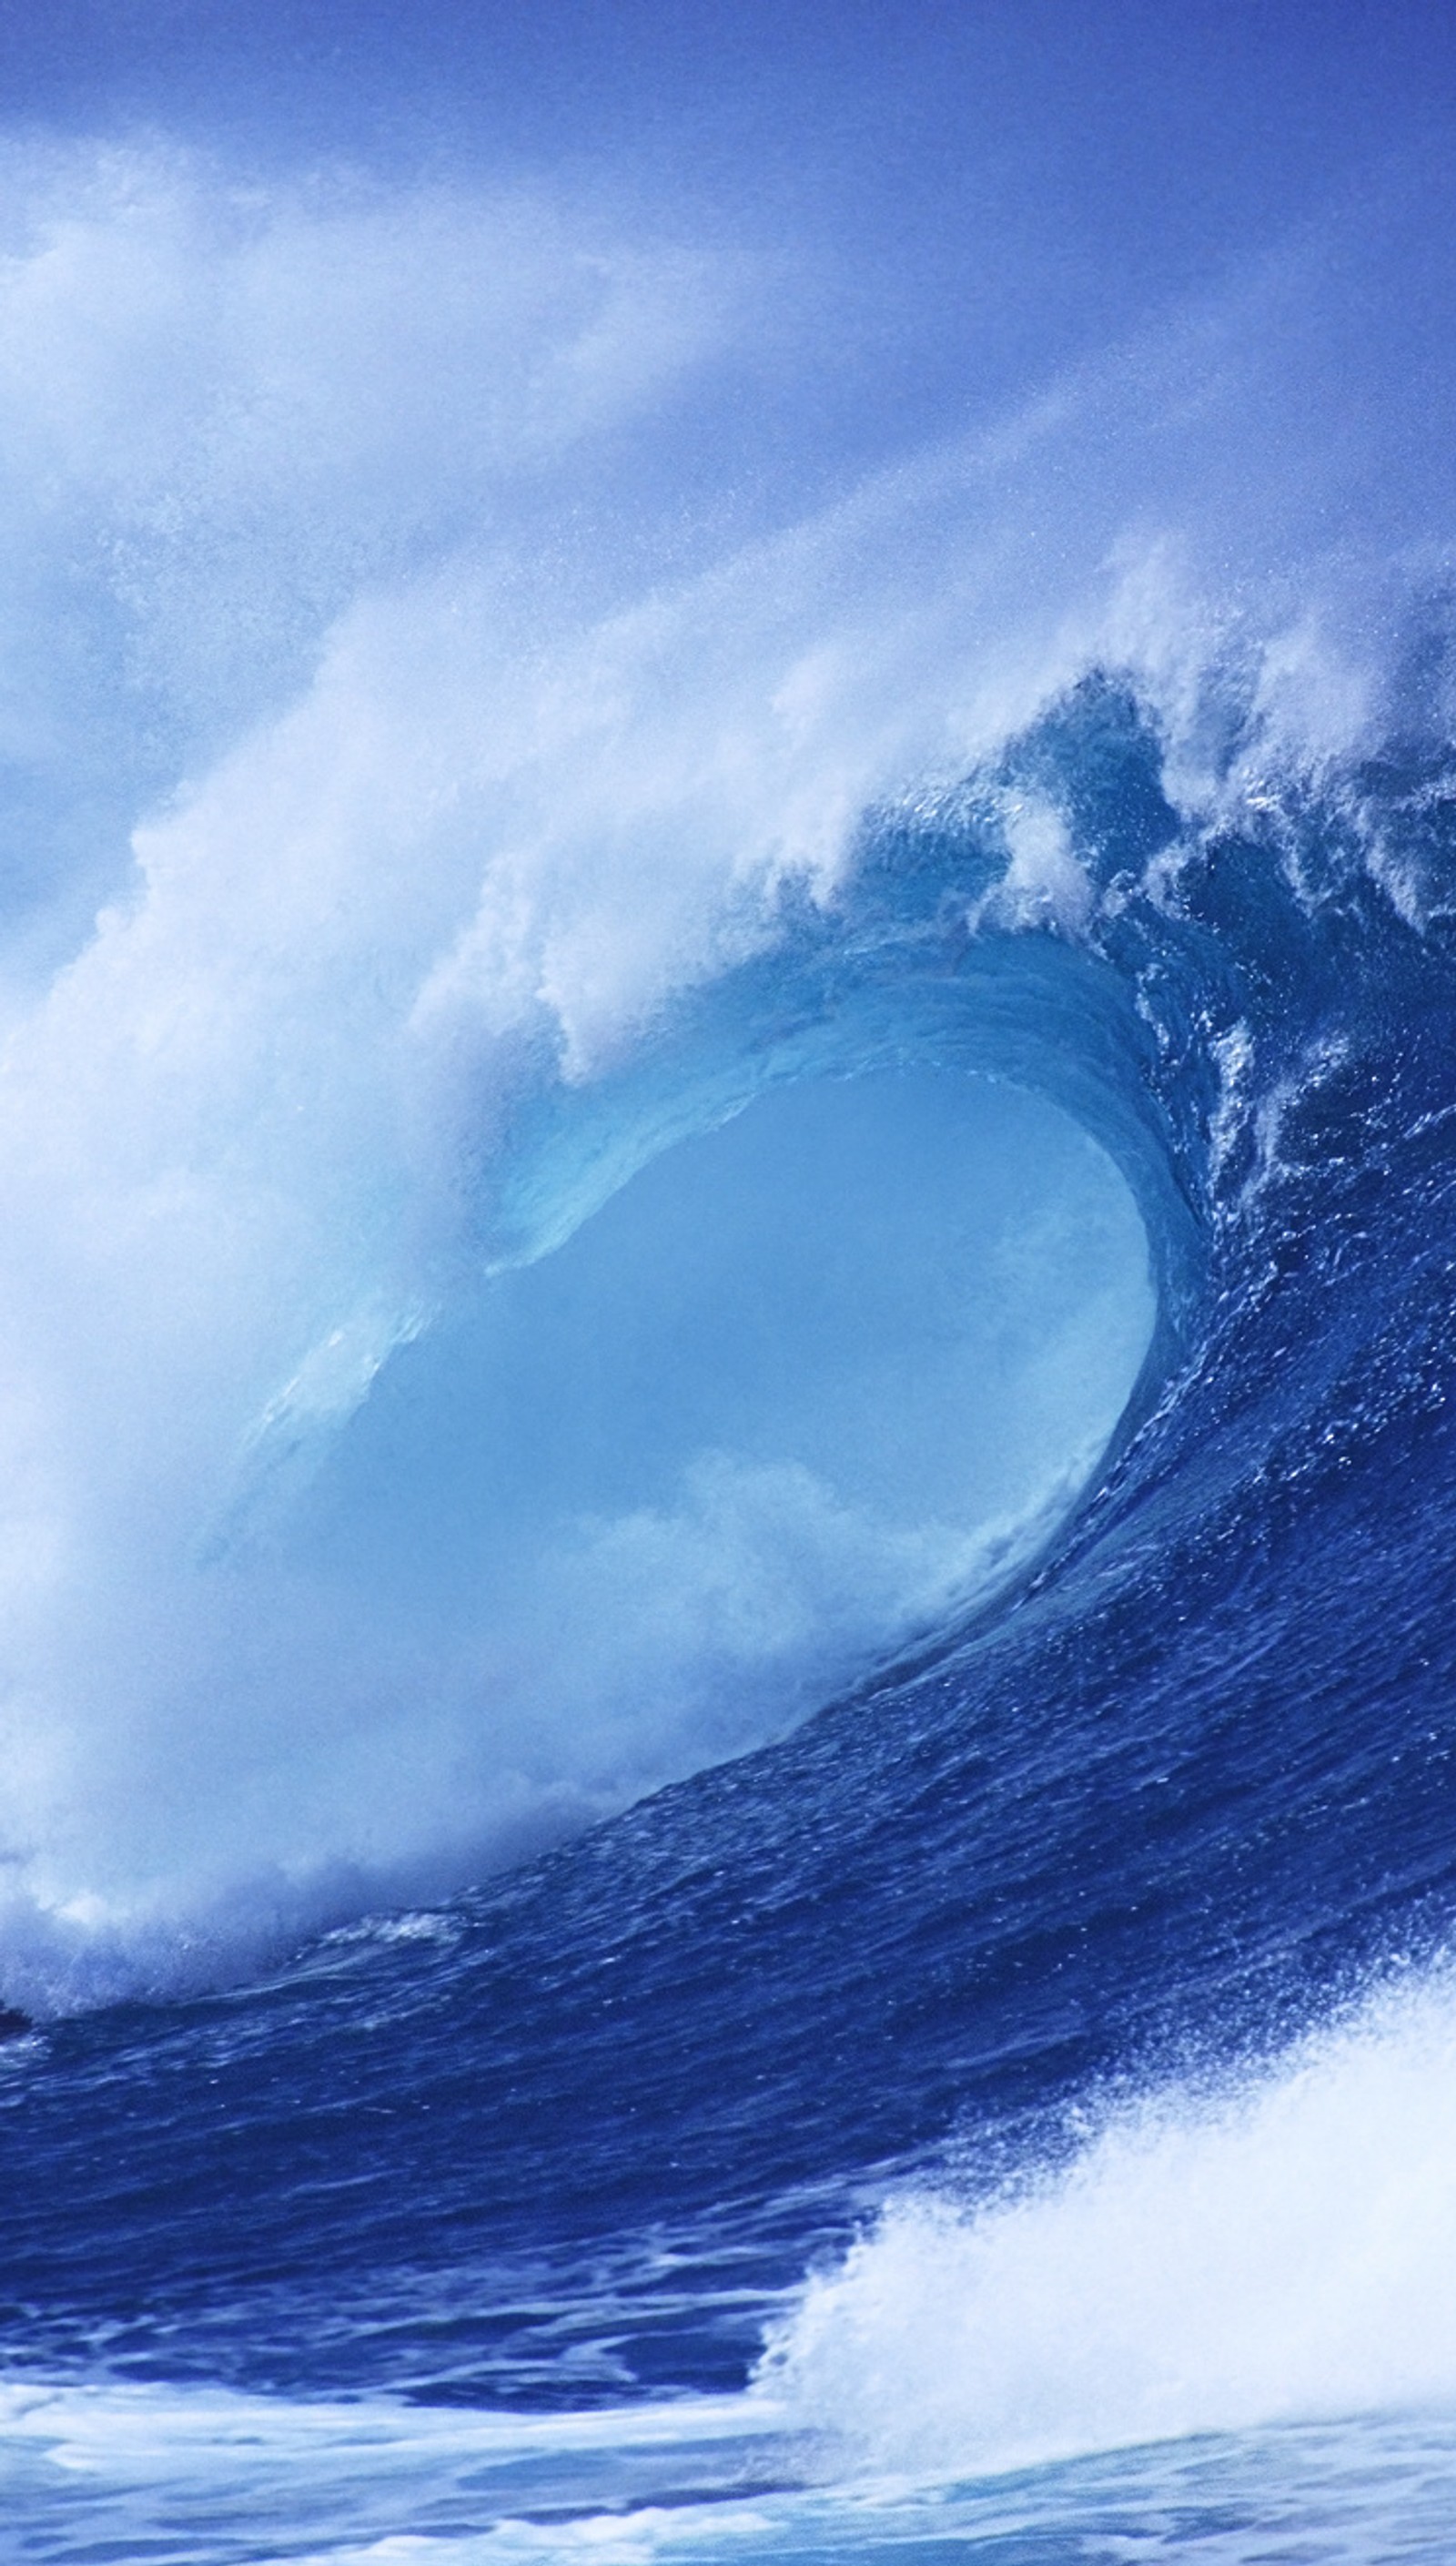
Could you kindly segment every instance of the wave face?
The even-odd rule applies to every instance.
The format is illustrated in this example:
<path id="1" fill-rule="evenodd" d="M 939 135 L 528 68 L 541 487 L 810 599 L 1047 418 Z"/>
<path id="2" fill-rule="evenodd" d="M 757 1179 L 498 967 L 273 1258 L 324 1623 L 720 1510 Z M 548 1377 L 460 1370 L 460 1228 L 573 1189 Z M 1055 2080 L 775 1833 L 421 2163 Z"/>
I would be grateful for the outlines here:
<path id="1" fill-rule="evenodd" d="M 765 1252 L 763 1196 L 846 1201 L 854 1310 L 909 1290 L 872 1213 L 934 1274 L 945 1204 L 975 1204 L 1020 1290 L 994 1341 L 1021 1412 L 1052 1363 L 1054 1413 L 1095 1389 L 1074 1507 L 1001 1599 L 925 1606 L 913 1648 L 779 1744 L 690 1778 L 588 1837 L 447 1903 L 338 1926 L 277 1971 L 223 1994 L 55 2020 L 9 2050 L 11 2358 L 42 2377 L 170 2382 L 182 2405 L 66 2406 L 86 2389 L 27 2391 L 14 2418 L 16 2464 L 100 2432 L 109 2501 L 195 2477 L 198 2430 L 259 2447 L 248 2395 L 360 2396 L 399 2462 L 365 2527 L 487 2447 L 420 2440 L 390 2398 L 542 2409 L 742 2387 L 769 2326 L 771 2353 L 729 2427 L 692 2403 L 659 2429 L 710 2515 L 754 2469 L 815 2481 L 827 2446 L 898 2475 L 1048 2466 L 1089 2448 L 1450 2399 L 1456 2380 L 1445 2310 L 1451 1998 L 1436 1962 L 1450 1888 L 1447 1618 L 1433 1561 L 1445 1545 L 1453 970 L 1442 905 L 1452 784 L 1444 750 L 1410 737 L 1350 765 L 1279 777 L 1234 725 L 1214 807 L 1190 817 L 1168 798 L 1167 747 L 1131 684 L 1092 673 L 950 792 L 866 817 L 846 889 L 719 980 L 610 1096 L 607 1133 L 637 1132 L 666 1060 L 723 1065 L 771 991 L 773 1040 L 750 1043 L 757 1102 L 604 1180 L 594 1102 L 550 1106 L 522 1200 L 558 1205 L 560 1153 L 603 1205 L 512 1281 L 557 1271 L 561 1300 L 509 1309 L 512 1360 L 542 1370 L 667 1242 L 712 1241 L 708 1288 Z M 268 1535 L 396 1603 L 394 1550 L 456 1404 L 470 1433 L 498 1346 L 474 1297 L 382 1365 L 299 1489 L 268 1490 Z M 841 1433 L 891 1490 L 901 1378 L 853 1370 L 848 1319 L 829 1341 L 835 1397 L 802 1342 L 767 1403 Z M 1400 1955 L 1409 1988 L 1282 2058 L 1299 2026 Z M 972 1414 L 942 1387 L 991 1357 L 957 1296 L 953 1326 L 931 1313 L 937 1404 Z M 1257 2503 L 1300 2505 L 1304 2443 L 1249 2457 Z M 560 2469 L 509 2441 L 501 2506 L 468 2514 L 472 2539 L 515 2517 L 516 2468 Z M 621 1413 L 632 1345 L 569 1376 Z M 809 2494 L 786 2530 L 828 2556 L 850 2534 Z M 804 2259 L 840 2251 L 890 2186 L 884 2220 L 796 2301 Z M 355 2427 L 304 2403 L 328 2483 Z M 752 1423 L 758 1400 L 723 1357 L 702 1388 Z M 560 1501 L 552 1397 L 539 1392 L 539 1484 Z M 450 1524 L 431 1536 L 431 1595 L 460 1578 Z M 674 1282 L 697 1380 L 713 1328 Z M 772 1232 L 775 1311 L 801 1253 Z M 672 1343 L 667 1304 L 642 1305 L 656 1363 Z M 658 2468 L 609 2444 L 640 2502 Z M 242 2394 L 238 2410 L 188 2404 L 187 2381 Z M 1148 1333 L 1147 1253 L 1163 1314 Z M 246 2165 L 246 2225 L 227 2211 Z"/>
<path id="2" fill-rule="evenodd" d="M 1410 164 L 1201 305 L 1084 348 L 1031 396 L 1008 354 L 992 408 L 890 460 L 821 419 L 814 461 L 776 466 L 763 316 L 779 310 L 796 379 L 845 307 L 743 230 L 660 222 L 624 187 L 235 167 L 186 148 L 30 138 L 8 144 L 0 402 L 7 438 L 0 1265 L 0 2174 L 6 2194 L 0 2491 L 37 2555 L 259 2559 L 942 2555 L 1222 2553 L 1448 2554 L 1455 2468 L 1452 1626 L 1456 1066 L 1456 641 L 1447 442 L 1420 429 L 1453 388 L 1433 252 L 1424 305 L 1394 293 L 1445 194 Z M 748 496 L 703 478 L 745 414 Z"/>

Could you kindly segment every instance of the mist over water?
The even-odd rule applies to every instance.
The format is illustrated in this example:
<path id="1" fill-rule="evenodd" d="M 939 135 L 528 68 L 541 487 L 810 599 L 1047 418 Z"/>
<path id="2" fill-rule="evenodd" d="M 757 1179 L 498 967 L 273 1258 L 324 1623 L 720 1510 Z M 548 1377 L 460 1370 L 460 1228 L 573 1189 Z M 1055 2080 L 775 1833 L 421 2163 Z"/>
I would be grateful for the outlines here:
<path id="1" fill-rule="evenodd" d="M 9 267 L 12 437 L 34 459 L 13 504 L 12 771 L 18 796 L 6 1067 L 7 1739 L 11 1993 L 29 2002 L 229 1967 L 227 1952 L 404 1889 L 432 1891 L 790 1721 L 1036 1550 L 1109 1439 L 1149 1340 L 1145 1245 L 1109 1166 L 1007 1088 L 920 1118 L 980 1121 L 923 1167 L 925 1235 L 910 1217 L 885 1088 L 844 1084 L 817 1196 L 779 1236 L 810 1139 L 763 1140 L 742 1230 L 705 1263 L 706 1134 L 803 1064 L 775 1057 L 759 987 L 733 1050 L 691 1021 L 691 996 L 773 954 L 803 902 L 854 949 L 853 833 L 969 684 L 964 644 L 924 698 L 947 601 L 911 602 L 892 561 L 915 501 L 893 487 L 716 570 L 600 611 L 626 567 L 536 558 L 563 461 L 657 408 L 735 326 L 724 261 L 601 236 L 595 222 L 451 188 L 251 187 L 165 154 L 21 156 Z M 1005 899 L 1075 931 L 1086 894 L 1052 824 L 1024 813 Z M 860 1263 L 900 1356 L 935 1338 L 913 1409 L 864 1388 L 849 1270 Z M 586 1409 L 622 1464 L 614 1481 L 576 1455 L 536 1490 L 548 1376 L 569 1443 Z M 693 1224 L 697 1339 L 655 1369 L 644 1309 L 678 1292 Z M 734 1153 L 806 1110 L 764 1099 L 716 1148 L 732 1197 Z M 820 1423 L 766 1412 L 813 1340 Z M 843 1279 L 805 1300 L 816 1229 L 833 1235 Z M 339 1533 L 310 1544 L 306 1489 L 324 1468 Z M 392 1490 L 391 1417 L 414 1397 L 405 1499 Z M 883 1037 L 826 1061 L 837 1077 L 893 1060 Z M 771 1347 L 765 1387 L 753 1390 L 753 1331 Z"/>
<path id="2" fill-rule="evenodd" d="M 1026 598 L 1020 677 L 989 600 L 1026 584 L 1016 518 L 1038 505 L 1066 434 L 1063 406 L 858 494 L 734 560 L 644 586 L 643 542 L 561 518 L 600 471 L 671 511 L 655 446 L 622 461 L 746 327 L 752 260 L 611 235 L 598 214 L 463 184 L 246 182 L 193 158 L 134 147 L 14 154 L 7 278 L 14 865 L 9 887 L 7 1491 L 13 1995 L 228 1965 L 222 1954 L 306 1918 L 429 1889 L 773 1732 L 1031 1554 L 1104 1446 L 1138 1373 L 1147 1255 L 1046 1115 L 1001 1090 L 1003 1164 L 1046 1162 L 969 1243 L 959 1372 L 944 1385 L 941 1446 L 964 1451 L 962 1477 L 876 1497 L 874 1451 L 826 1476 L 796 1444 L 724 1412 L 609 1502 L 583 1473 L 531 1536 L 527 1479 L 502 1450 L 492 1516 L 413 1435 L 412 1521 L 353 1495 L 361 1571 L 312 1565 L 299 1495 L 360 1409 L 381 1416 L 413 1377 L 442 1406 L 482 1278 L 563 1246 L 586 1212 L 666 1143 L 736 1112 L 784 1073 L 746 1015 L 748 1053 L 726 1069 L 684 1003 L 780 943 L 796 901 L 860 941 L 851 889 L 860 816 L 875 797 L 986 748 L 1067 654 Z M 1053 815 L 1009 812 L 1015 855 L 997 914 L 1077 936 L 1088 895 Z M 610 1097 L 653 1041 L 676 1101 Z M 740 1305 L 775 1286 L 742 1243 L 716 1288 Z M 529 1448 L 539 1430 L 522 1392 L 477 1437 Z M 590 1378 L 593 1328 L 523 1361 Z M 1005 1194 L 988 1125 L 978 1163 L 932 1181 Z M 475 1546 L 441 1631 L 437 1572 L 452 1539 Z M 530 1130 L 557 1095 L 565 1139 L 534 1175 Z M 1144 618 L 1145 575 L 1115 573 L 1113 616 Z M 817 1218 L 887 1221 L 847 1148 L 864 1205 Z M 638 1438 L 639 1383 L 606 1434 Z M 977 1260 L 1019 1273 L 1004 1308 Z M 1086 1375 L 1059 1418 L 1046 1382 Z"/>

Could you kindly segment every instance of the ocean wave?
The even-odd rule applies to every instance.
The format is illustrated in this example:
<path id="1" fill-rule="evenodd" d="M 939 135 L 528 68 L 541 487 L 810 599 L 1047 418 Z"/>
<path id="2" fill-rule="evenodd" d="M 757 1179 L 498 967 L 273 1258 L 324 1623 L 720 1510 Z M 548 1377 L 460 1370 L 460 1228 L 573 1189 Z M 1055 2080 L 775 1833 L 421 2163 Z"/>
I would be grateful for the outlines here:
<path id="1" fill-rule="evenodd" d="M 955 2478 L 1036 2465 L 1082 2452 L 1348 2414 L 1449 2412 L 1456 2403 L 1456 2348 L 1446 2283 L 1456 2245 L 1456 2193 L 1448 2148 L 1456 2054 L 1450 1976 L 1442 1973 L 1385 1988 L 1345 2021 L 1307 2038 L 1275 2067 L 1223 2091 L 1161 2090 L 1111 2109 L 1064 2169 L 1022 2181 L 976 2207 L 957 2206 L 954 2191 L 907 2191 L 838 2270 L 811 2281 L 802 2306 L 779 2326 L 762 2374 L 778 2409 L 847 2444 L 851 2467 Z"/>
<path id="2" fill-rule="evenodd" d="M 1324 1307 L 1351 1197 L 1433 1144 L 1443 1114 L 1447 784 L 1436 694 L 1335 748 L 1291 738 L 1264 648 L 1222 646 L 1197 685 L 1092 662 L 951 779 L 870 792 L 868 764 L 806 804 L 804 764 L 839 748 L 849 709 L 796 628 L 788 660 L 753 674 L 752 720 L 794 769 L 790 803 L 742 742 L 744 668 L 709 685 L 674 746 L 618 697 L 591 723 L 588 789 L 574 693 L 544 797 L 540 749 L 477 710 L 492 657 L 440 617 L 439 582 L 336 634 L 310 696 L 233 751 L 173 816 L 140 833 L 140 891 L 14 1019 L 8 1056 L 12 1321 L 11 1997 L 34 2008 L 199 1978 L 386 1897 L 434 1897 L 700 1765 L 760 1743 L 909 1647 L 953 1646 L 967 1614 L 1047 1560 L 1080 1502 L 1072 1545 L 1118 1578 L 1118 1524 L 1156 1500 L 1189 1535 L 1221 1465 L 1247 1484 L 1287 1432 L 1311 1434 L 1363 1323 Z M 592 639 L 596 685 L 663 638 L 698 648 L 721 580 Z M 1445 647 L 1439 597 L 1409 604 L 1410 650 Z M 673 873 L 669 908 L 643 897 L 654 842 Z M 524 754 L 536 847 L 522 855 Z"/>

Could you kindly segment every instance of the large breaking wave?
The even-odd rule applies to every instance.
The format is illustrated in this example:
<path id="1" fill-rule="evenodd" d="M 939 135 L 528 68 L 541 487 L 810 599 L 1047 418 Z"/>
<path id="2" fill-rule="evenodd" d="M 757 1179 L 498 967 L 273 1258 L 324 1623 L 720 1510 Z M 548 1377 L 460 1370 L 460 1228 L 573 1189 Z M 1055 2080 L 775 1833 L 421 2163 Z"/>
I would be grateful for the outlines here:
<path id="1" fill-rule="evenodd" d="M 1321 1084 L 1348 1076 L 1386 943 L 1441 908 L 1417 823 L 1392 847 L 1386 812 L 1438 794 L 1428 762 L 1376 790 L 1391 651 L 1352 647 L 1371 580 L 1344 560 L 1251 601 L 1199 574 L 1209 508 L 1225 553 L 1266 549 L 1270 504 L 1216 469 L 1237 349 L 1242 400 L 1269 366 L 1242 302 L 1072 383 L 1043 406 L 683 574 L 669 441 L 652 445 L 652 509 L 622 452 L 623 422 L 721 397 L 746 277 L 684 247 L 612 237 L 568 205 L 352 183 L 270 192 L 173 159 L 66 154 L 14 164 L 5 407 L 22 471 L 8 509 L 11 830 L 4 1136 L 5 1717 L 10 1994 L 28 2003 L 227 1971 L 231 1954 L 395 1895 L 434 1894 L 696 1765 L 771 1735 L 1023 1569 L 1197 1337 L 1194 1314 L 1217 1222 Z M 1373 904 L 1367 961 L 1332 1013 L 1320 956 L 1355 894 Z M 1249 898 L 1230 925 L 1306 975 L 1277 1021 L 1261 994 L 1270 964 L 1219 940 L 1235 873 Z M 1419 656 L 1429 565 L 1384 600 Z M 1309 280 L 1294 256 L 1255 299 L 1301 311 Z M 656 524 L 605 545 L 600 507 Z M 1046 517 L 1075 450 L 1080 488 Z"/>
<path id="2" fill-rule="evenodd" d="M 1399 297 L 1322 299 L 1311 247 L 969 438 L 794 510 L 688 511 L 694 441 L 743 400 L 756 280 L 732 261 L 538 192 L 250 182 L 161 154 L 15 157 L 0 405 L 19 468 L 6 503 L 4 1111 L 0 1121 L 0 1747 L 6 1779 L 0 1995 L 46 2020 L 6 2053 L 11 2356 L 8 2455 L 146 2445 L 206 2513 L 218 2449 L 310 2445 L 361 2539 L 412 2517 L 369 2470 L 455 2468 L 439 2532 L 540 2554 L 562 2533 L 470 2505 L 505 2429 L 414 2422 L 387 2396 L 575 2407 L 639 2399 L 638 2504 L 694 2435 L 735 2445 L 713 2496 L 772 2477 L 743 2553 L 820 2554 L 780 2479 L 1009 2469 L 1121 2443 L 1456 2393 L 1438 2276 L 1449 2266 L 1450 1499 L 1456 640 L 1440 458 L 1407 434 L 1450 360 Z M 612 2433 L 576 2412 L 500 2462 L 557 2489 L 577 2448 L 582 2544 L 606 2540 Z M 1409 220 L 1399 197 L 1338 233 L 1347 274 L 1387 275 Z M 375 2455 L 362 2474 L 338 2394 L 362 2395 Z M 620 2535 L 673 2554 L 666 2511 Z"/>

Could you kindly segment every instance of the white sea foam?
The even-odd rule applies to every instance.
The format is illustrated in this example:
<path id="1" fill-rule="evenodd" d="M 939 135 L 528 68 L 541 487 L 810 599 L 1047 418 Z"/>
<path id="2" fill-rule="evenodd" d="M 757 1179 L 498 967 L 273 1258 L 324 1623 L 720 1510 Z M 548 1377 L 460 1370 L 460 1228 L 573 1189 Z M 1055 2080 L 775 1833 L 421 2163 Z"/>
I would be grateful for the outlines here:
<path id="1" fill-rule="evenodd" d="M 711 2498 L 752 2460 L 761 2418 L 745 2416 L 742 2400 L 697 2400 L 618 2413 L 507 2418 L 413 2407 L 385 2399 L 343 2401 L 269 2399 L 210 2389 L 178 2390 L 30 2383 L 0 2387 L 0 2494 L 7 2522 L 59 2560 L 82 2560 L 104 2540 L 120 2555 L 134 2547 L 184 2566 L 268 2566 L 286 2559 L 338 2566 L 416 2556 L 440 2565 L 579 2555 L 628 2562 L 653 2558 L 679 2518 L 682 2477 L 702 2483 L 705 2508 L 691 2507 L 695 2542 L 756 2527 L 751 2508 Z M 623 2485 L 640 2496 L 623 2519 L 616 2506 Z M 656 2486 L 673 2489 L 665 2508 L 650 2500 Z"/>
<path id="2" fill-rule="evenodd" d="M 1290 2420 L 1456 2405 L 1456 1991 L 1446 1974 L 1377 1996 L 1356 2017 L 1302 2044 L 1276 2069 L 1217 2099 L 1173 2090 L 1113 2115 L 1066 2170 L 974 2210 L 928 2192 L 904 2196 L 836 2272 L 816 2279 L 770 2351 L 763 2378 L 801 2425 L 827 2432 L 859 2467 L 953 2476 L 1019 2467 L 1086 2451 Z"/>
<path id="3" fill-rule="evenodd" d="M 967 2554 L 1016 2542 L 1086 2553 L 1182 2560 L 1192 2541 L 1219 2566 L 1255 2566 L 1272 2554 L 1318 2552 L 1332 2566 L 1364 2566 L 1389 2555 L 1439 2562 L 1448 2555 L 1456 2447 L 1450 2414 L 1361 2418 L 1157 2444 L 1016 2474 L 946 2483 L 883 2478 L 820 2487 L 801 2473 L 813 2456 L 758 2400 L 703 2400 L 544 2418 L 433 2411 L 386 2401 L 287 2401 L 204 2390 L 90 2388 L 38 2382 L 0 2392 L 0 2488 L 13 2532 L 61 2566 L 135 2550 L 177 2566 L 373 2566 L 409 2558 L 425 2566 L 554 2566 L 578 2558 L 617 2566 L 704 2566 L 715 2558 L 745 2566 L 895 2566 L 908 2555 Z"/>

